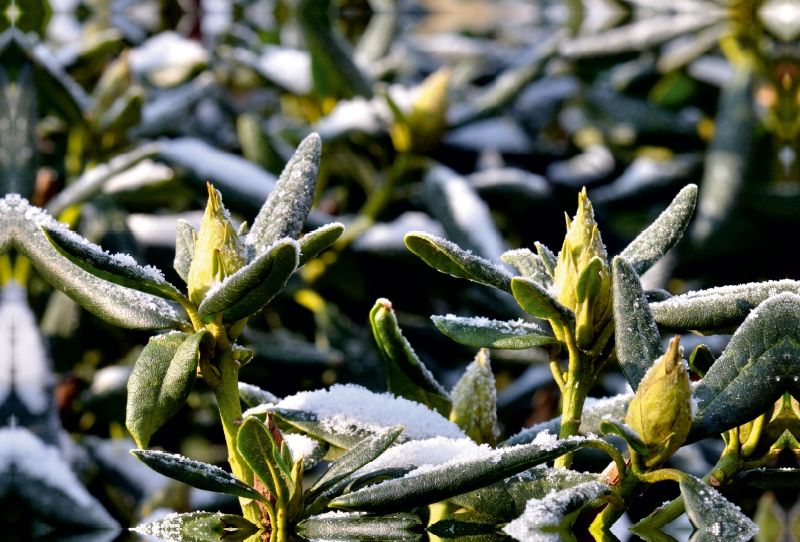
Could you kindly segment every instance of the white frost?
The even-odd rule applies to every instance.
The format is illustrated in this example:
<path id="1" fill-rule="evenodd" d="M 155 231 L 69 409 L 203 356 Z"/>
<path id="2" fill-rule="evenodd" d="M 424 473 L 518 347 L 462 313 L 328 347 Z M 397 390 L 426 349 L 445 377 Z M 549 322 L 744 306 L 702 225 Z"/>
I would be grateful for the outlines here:
<path id="1" fill-rule="evenodd" d="M 293 460 L 297 461 L 301 456 L 307 459 L 311 458 L 319 447 L 319 442 L 305 435 L 299 434 L 284 434 L 283 437 L 290 449 Z"/>

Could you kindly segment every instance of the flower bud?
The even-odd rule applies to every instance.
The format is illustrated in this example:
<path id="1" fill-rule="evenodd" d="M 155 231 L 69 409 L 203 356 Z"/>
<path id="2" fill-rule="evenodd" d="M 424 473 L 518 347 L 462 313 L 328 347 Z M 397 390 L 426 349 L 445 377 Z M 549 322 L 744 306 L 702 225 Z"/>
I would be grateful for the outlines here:
<path id="1" fill-rule="evenodd" d="M 490 364 L 488 349 L 482 348 L 451 392 L 452 406 L 450 420 L 460 427 L 469 437 L 479 444 L 496 445 L 499 432 L 496 410 L 496 388 L 495 381 Z"/>
<path id="2" fill-rule="evenodd" d="M 232 226 L 228 212 L 223 206 L 220 193 L 208 183 L 209 199 L 195 245 L 194 256 L 189 270 L 188 290 L 190 299 L 195 305 L 199 305 L 210 288 L 214 285 L 235 272 L 246 264 L 245 248 Z"/>
<path id="3" fill-rule="evenodd" d="M 625 423 L 637 432 L 647 447 L 648 453 L 644 459 L 645 465 L 651 468 L 659 466 L 676 452 L 688 436 L 692 423 L 691 390 L 687 363 L 682 358 L 682 350 L 679 346 L 680 335 L 671 340 L 667 352 L 657 360 L 644 376 L 634 397 L 630 402 Z"/>
<path id="4" fill-rule="evenodd" d="M 572 221 L 566 216 L 568 230 L 556 265 L 554 281 L 559 293 L 558 301 L 574 312 L 576 320 L 576 337 L 579 347 L 587 349 L 593 345 L 595 338 L 612 319 L 611 275 L 606 252 L 595 220 L 591 203 L 588 199 L 584 188 L 579 196 L 579 204 L 577 213 Z"/>
<path id="5" fill-rule="evenodd" d="M 412 150 L 416 152 L 423 152 L 430 149 L 438 144 L 447 126 L 446 115 L 448 104 L 448 88 L 452 73 L 449 69 L 445 68 L 435 72 L 428 76 L 414 92 L 413 100 L 410 111 L 400 111 L 390 129 L 390 133 L 394 146 L 398 152 L 404 152 Z"/>

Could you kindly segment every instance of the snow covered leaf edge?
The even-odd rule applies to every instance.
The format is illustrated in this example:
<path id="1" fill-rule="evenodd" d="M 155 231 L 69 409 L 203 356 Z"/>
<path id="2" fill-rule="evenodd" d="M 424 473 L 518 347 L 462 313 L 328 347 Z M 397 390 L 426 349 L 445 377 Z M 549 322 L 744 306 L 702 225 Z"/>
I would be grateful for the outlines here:
<path id="1" fill-rule="evenodd" d="M 450 315 L 442 316 L 435 315 L 430 317 L 440 331 L 450 338 L 461 344 L 477 347 L 519 350 L 551 344 L 559 344 L 558 340 L 548 332 L 535 324 L 520 320 L 514 321 L 500 321 L 479 317 L 473 318 Z"/>

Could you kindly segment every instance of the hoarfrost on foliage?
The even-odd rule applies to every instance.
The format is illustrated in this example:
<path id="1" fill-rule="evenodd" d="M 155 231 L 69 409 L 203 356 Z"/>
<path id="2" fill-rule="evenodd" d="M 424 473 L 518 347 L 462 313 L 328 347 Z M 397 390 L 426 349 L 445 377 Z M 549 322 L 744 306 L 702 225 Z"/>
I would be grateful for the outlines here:
<path id="1" fill-rule="evenodd" d="M 283 437 L 290 449 L 293 460 L 297 461 L 301 456 L 305 458 L 311 458 L 319 446 L 319 442 L 305 435 L 299 434 L 284 434 Z"/>
<path id="2" fill-rule="evenodd" d="M 507 321 L 490 319 L 485 317 L 460 317 L 452 314 L 448 314 L 443 318 L 450 322 L 466 326 L 490 329 L 505 334 L 524 336 L 530 333 L 542 333 L 544 330 L 536 324 L 526 322 L 521 318 L 515 321 Z"/>
<path id="3" fill-rule="evenodd" d="M 334 510 L 318 515 L 314 516 L 314 519 L 329 519 L 356 518 L 366 516 L 366 512 L 347 512 L 338 510 Z"/>
<path id="4" fill-rule="evenodd" d="M 527 502 L 525 510 L 521 516 L 506 525 L 502 531 L 521 542 L 561 542 L 562 538 L 560 534 L 550 531 L 550 529 L 558 528 L 566 515 L 576 510 L 586 503 L 600 496 L 609 492 L 609 487 L 599 482 L 588 482 L 560 491 L 551 491 L 544 499 L 531 499 Z M 541 529 L 550 528 L 547 533 Z"/>
<path id="5" fill-rule="evenodd" d="M 391 447 L 376 459 L 353 473 L 352 477 L 356 477 L 383 469 L 395 468 L 404 469 L 414 469 L 427 466 L 435 466 L 442 465 L 455 460 L 463 460 L 469 457 L 488 457 L 491 453 L 491 448 L 486 445 L 479 446 L 472 439 L 466 438 L 457 439 L 441 437 L 436 437 L 430 439 L 411 441 Z"/>
<path id="6" fill-rule="evenodd" d="M 28 306 L 25 290 L 16 283 L 12 281 L 3 288 L 0 304 L 0 342 L 3 346 L 0 350 L 0 406 L 4 403 L 12 389 L 31 415 L 41 415 L 47 411 L 51 403 L 52 387 L 55 383 L 43 341 L 38 331 L 38 326 L 34 315 Z"/>
<path id="7" fill-rule="evenodd" d="M 364 431 L 374 432 L 383 428 L 401 425 L 407 427 L 399 439 L 418 440 L 440 436 L 458 439 L 466 436 L 455 424 L 421 404 L 401 397 L 396 397 L 389 393 L 378 394 L 359 386 L 350 384 L 342 385 L 337 384 L 326 390 L 304 392 L 285 398 L 272 408 L 303 411 L 313 413 L 326 429 L 336 433 L 355 434 Z M 254 413 L 252 409 L 248 413 Z"/>

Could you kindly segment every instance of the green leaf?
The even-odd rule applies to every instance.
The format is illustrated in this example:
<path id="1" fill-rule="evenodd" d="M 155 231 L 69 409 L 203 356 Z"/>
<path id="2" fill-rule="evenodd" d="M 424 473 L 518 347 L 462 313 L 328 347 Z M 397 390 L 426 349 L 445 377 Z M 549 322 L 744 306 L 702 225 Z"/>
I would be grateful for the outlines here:
<path id="1" fill-rule="evenodd" d="M 276 404 L 281 400 L 273 394 L 254 385 L 242 382 L 238 382 L 238 387 L 240 399 L 250 408 L 265 404 Z"/>
<path id="2" fill-rule="evenodd" d="M 734 481 L 736 487 L 747 485 L 761 489 L 768 490 L 792 490 L 796 488 L 800 485 L 800 469 L 792 468 L 756 468 L 742 473 L 741 476 Z"/>
<path id="3" fill-rule="evenodd" d="M 738 542 L 745 542 L 758 532 L 758 528 L 752 521 L 742 514 L 738 507 L 726 500 L 721 494 L 698 478 L 685 474 L 680 479 L 680 487 L 686 508 L 686 514 L 697 530 L 692 539 L 697 542 L 722 540 Z"/>
<path id="4" fill-rule="evenodd" d="M 237 437 L 237 448 L 244 459 L 267 488 L 276 498 L 279 503 L 288 503 L 295 489 L 290 470 L 283 459 L 272 435 L 264 423 L 254 417 L 247 417 L 240 427 Z"/>
<path id="5" fill-rule="evenodd" d="M 308 540 L 358 540 L 371 541 L 418 540 L 420 535 L 408 530 L 422 523 L 416 515 L 407 513 L 398 513 L 375 517 L 366 517 L 361 514 L 355 514 L 333 516 L 316 516 L 301 521 L 296 527 L 296 533 Z"/>
<path id="6" fill-rule="evenodd" d="M 445 416 L 450 416 L 451 402 L 448 394 L 418 358 L 409 343 L 402 334 L 390 302 L 385 299 L 379 299 L 369 314 L 374 337 L 385 364 L 389 393 L 423 404 Z"/>
<path id="7" fill-rule="evenodd" d="M 449 501 L 457 505 L 470 509 L 503 521 L 510 521 L 523 513 L 527 501 L 533 498 L 542 499 L 553 491 L 558 491 L 572 487 L 585 482 L 600 481 L 601 476 L 593 473 L 582 473 L 570 470 L 545 467 L 537 467 L 520 473 L 501 481 L 475 491 L 454 497 Z"/>
<path id="8" fill-rule="evenodd" d="M 579 433 L 583 435 L 590 433 L 601 434 L 601 422 L 608 417 L 619 419 L 625 418 L 629 401 L 632 395 L 622 394 L 616 396 L 599 399 L 589 397 L 586 400 L 581 418 Z M 540 433 L 548 431 L 552 434 L 558 434 L 561 423 L 561 416 L 549 421 L 538 424 L 523 430 L 500 444 L 505 447 L 533 442 Z"/>
<path id="9" fill-rule="evenodd" d="M 452 339 L 461 344 L 477 347 L 519 350 L 551 344 L 559 344 L 558 340 L 550 333 L 535 324 L 522 321 L 501 321 L 480 317 L 471 318 L 449 315 L 445 316 L 430 316 L 439 330 Z"/>
<path id="10" fill-rule="evenodd" d="M 491 368 L 489 352 L 485 349 L 480 349 L 475 359 L 466 369 L 452 390 L 452 410 L 450 414 L 450 420 L 458 425 L 466 434 L 470 438 L 478 444 L 487 444 L 492 447 L 496 446 L 498 437 L 500 432 L 497 417 L 496 385 L 494 375 Z"/>
<path id="11" fill-rule="evenodd" d="M 256 490 L 239 480 L 231 474 L 213 465 L 189 459 L 176 454 L 171 454 L 159 451 L 137 449 L 129 452 L 153 470 L 163 475 L 202 490 L 228 494 L 248 499 L 265 500 Z"/>
<path id="12" fill-rule="evenodd" d="M 630 263 L 634 271 L 640 275 L 649 269 L 669 251 L 681 238 L 691 218 L 695 208 L 698 190 L 696 185 L 690 184 L 683 188 L 674 199 L 669 206 L 656 220 L 629 244 L 620 256 Z"/>
<path id="13" fill-rule="evenodd" d="M 162 299 L 114 284 L 90 274 L 62 257 L 45 236 L 41 226 L 49 229 L 64 228 L 65 235 L 70 235 L 66 229 L 41 209 L 29 205 L 21 197 L 11 194 L 0 200 L 0 251 L 4 252 L 13 247 L 30 259 L 34 267 L 42 278 L 80 304 L 89 312 L 114 325 L 128 329 L 149 330 L 181 328 L 185 325 L 171 306 Z"/>
<path id="14" fill-rule="evenodd" d="M 555 278 L 555 271 L 558 261 L 557 257 L 548 247 L 541 243 L 535 242 L 534 244 L 545 268 L 547 272 L 551 277 Z"/>
<path id="15" fill-rule="evenodd" d="M 629 426 L 624 423 L 612 418 L 608 418 L 603 420 L 600 425 L 602 433 L 606 435 L 614 434 L 622 438 L 628 445 L 631 449 L 642 455 L 648 455 L 647 445 L 642 440 L 638 433 Z"/>
<path id="16" fill-rule="evenodd" d="M 305 499 L 309 502 L 317 495 L 325 491 L 357 470 L 378 457 L 392 445 L 403 430 L 403 426 L 397 426 L 384 429 L 373 435 L 366 437 L 346 452 L 325 471 L 308 491 Z"/>
<path id="17" fill-rule="evenodd" d="M 800 370 L 800 296 L 786 292 L 768 299 L 749 315 L 736 332 L 723 352 L 693 391 L 693 398 L 699 405 L 692 430 L 687 441 L 695 441 L 749 422 L 765 412 L 787 391 L 794 396 L 800 396 L 800 384 L 796 380 Z"/>
<path id="18" fill-rule="evenodd" d="M 299 240 L 300 248 L 300 254 L 298 267 L 301 267 L 311 259 L 330 246 L 343 234 L 345 227 L 341 223 L 335 222 L 321 227 L 306 234 Z"/>
<path id="19" fill-rule="evenodd" d="M 194 257 L 195 244 L 197 239 L 197 233 L 191 225 L 186 220 L 178 219 L 176 226 L 176 244 L 174 262 L 173 266 L 180 277 L 188 284 L 190 268 Z"/>
<path id="20" fill-rule="evenodd" d="M 97 246 L 90 243 L 75 234 L 71 234 L 59 228 L 51 228 L 47 226 L 42 226 L 45 235 L 59 253 L 71 262 L 87 272 L 109 282 L 163 298 L 173 300 L 184 299 L 183 294 L 172 285 L 165 281 L 160 271 L 149 266 L 144 268 L 138 265 L 129 255 L 110 255 Z"/>
<path id="21" fill-rule="evenodd" d="M 612 264 L 613 296 L 613 305 L 615 324 L 615 343 L 617 356 L 623 373 L 634 391 L 638 388 L 640 382 L 655 360 L 664 354 L 660 333 L 656 325 L 643 291 L 639 277 L 629 262 L 622 258 L 615 257 Z"/>
<path id="22" fill-rule="evenodd" d="M 220 284 L 208 292 L 198 308 L 198 317 L 204 321 L 221 312 L 223 313 L 223 322 L 231 323 L 253 315 L 262 309 L 275 295 L 281 291 L 296 268 L 298 261 L 298 246 L 296 241 L 287 238 L 277 243 L 269 250 L 261 254 L 247 265 L 228 277 Z"/>
<path id="23" fill-rule="evenodd" d="M 218 542 L 222 540 L 226 542 L 243 542 L 259 532 L 259 528 L 248 520 L 240 516 L 219 513 L 201 512 L 192 512 L 184 514 L 171 514 L 163 518 L 150 523 L 137 526 L 131 530 L 140 534 L 173 541 L 188 542 Z"/>
<path id="24" fill-rule="evenodd" d="M 555 535 L 566 536 L 566 540 L 571 538 L 571 527 L 577 513 L 585 506 L 601 496 L 609 494 L 612 490 L 609 486 L 595 481 L 583 483 L 567 489 L 550 493 L 543 498 L 529 500 L 522 515 L 504 527 L 503 531 L 521 542 L 528 542 L 534 540 L 550 540 Z"/>
<path id="25" fill-rule="evenodd" d="M 486 260 L 461 249 L 458 245 L 444 239 L 422 232 L 411 232 L 405 236 L 406 247 L 429 265 L 440 271 L 459 278 L 463 278 L 489 285 L 504 291 L 511 293 L 511 275 L 504 269 Z"/>
<path id="26" fill-rule="evenodd" d="M 511 290 L 516 300 L 524 310 L 533 316 L 548 320 L 553 324 L 558 324 L 564 327 L 574 327 L 575 316 L 572 311 L 559 302 L 537 283 L 529 279 L 520 277 L 514 277 L 511 282 Z"/>
<path id="27" fill-rule="evenodd" d="M 534 254 L 528 249 L 516 249 L 505 252 L 502 256 L 503 261 L 515 266 L 519 271 L 521 276 L 528 278 L 540 283 L 546 289 L 553 285 L 553 279 L 541 256 Z"/>
<path id="28" fill-rule="evenodd" d="M 703 378 L 714 362 L 715 358 L 709 347 L 704 344 L 700 344 L 691 352 L 688 362 L 691 370 Z"/>
<path id="29" fill-rule="evenodd" d="M 651 304 L 650 308 L 657 323 L 664 326 L 700 331 L 724 329 L 740 324 L 754 308 L 770 297 L 785 292 L 800 294 L 800 282 L 791 280 L 782 280 L 707 289 L 673 297 L 665 301 Z"/>
<path id="30" fill-rule="evenodd" d="M 322 144 L 319 134 L 313 133 L 302 141 L 282 172 L 273 190 L 256 217 L 246 242 L 254 249 L 256 257 L 265 253 L 272 244 L 285 237 L 297 239 L 301 233 L 304 222 L 314 201 Z"/>
<path id="31" fill-rule="evenodd" d="M 475 512 L 462 513 L 445 515 L 427 529 L 431 534 L 444 539 L 457 539 L 461 542 L 489 542 L 503 538 L 498 532 L 497 523 L 494 518 Z"/>
<path id="32" fill-rule="evenodd" d="M 198 364 L 200 359 L 201 342 L 211 340 L 211 334 L 204 330 L 190 336 L 184 333 L 174 332 L 152 338 L 142 351 L 134 367 L 128 382 L 126 425 L 137 444 L 142 449 L 146 448 L 152 434 L 176 413 L 185 402 L 193 388 Z"/>
<path id="33" fill-rule="evenodd" d="M 391 511 L 434 503 L 483 487 L 591 444 L 592 440 L 577 438 L 556 441 L 555 437 L 540 439 L 533 443 L 494 451 L 492 456 L 436 467 L 417 475 L 412 474 L 401 479 L 389 481 L 338 497 L 330 503 L 331 507 L 353 510 L 376 511 Z"/>

